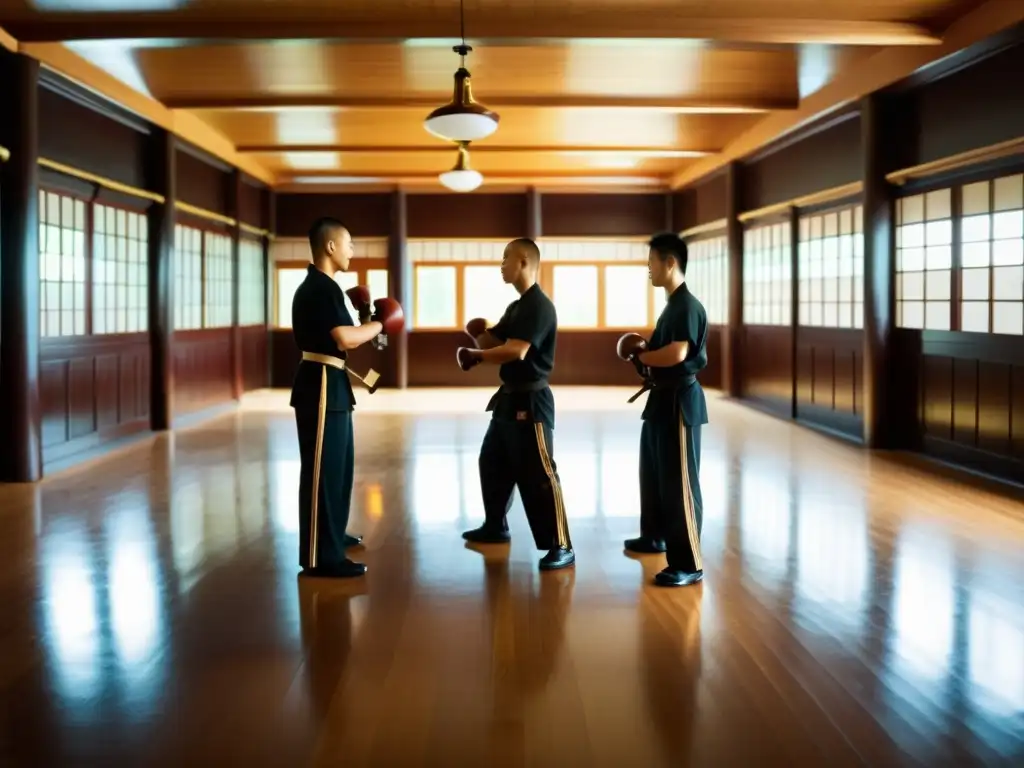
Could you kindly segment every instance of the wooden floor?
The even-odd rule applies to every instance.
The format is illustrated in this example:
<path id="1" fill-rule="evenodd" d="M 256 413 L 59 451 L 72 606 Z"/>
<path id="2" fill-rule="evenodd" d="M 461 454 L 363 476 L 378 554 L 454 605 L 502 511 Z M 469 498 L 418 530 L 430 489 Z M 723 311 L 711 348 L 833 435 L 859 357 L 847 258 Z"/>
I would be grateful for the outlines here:
<path id="1" fill-rule="evenodd" d="M 639 407 L 624 404 L 628 390 L 557 390 L 559 413 L 555 449 L 578 559 L 575 570 L 540 574 L 518 501 L 510 518 L 514 542 L 482 554 L 466 547 L 458 534 L 482 519 L 476 456 L 487 421 L 485 390 L 385 392 L 359 398 L 353 531 L 366 534 L 369 575 L 358 584 L 299 580 L 296 503 L 299 466 L 294 424 L 282 392 L 251 396 L 238 412 L 52 477 L 38 487 L 0 486 L 0 681 L 3 717 L 0 765 L 7 766 L 507 766 L 921 766 L 1024 765 L 1024 513 L 1019 501 L 980 491 L 716 399 L 702 449 L 704 585 L 667 591 L 649 585 L 664 558 L 627 558 L 620 542 L 637 531 Z"/>

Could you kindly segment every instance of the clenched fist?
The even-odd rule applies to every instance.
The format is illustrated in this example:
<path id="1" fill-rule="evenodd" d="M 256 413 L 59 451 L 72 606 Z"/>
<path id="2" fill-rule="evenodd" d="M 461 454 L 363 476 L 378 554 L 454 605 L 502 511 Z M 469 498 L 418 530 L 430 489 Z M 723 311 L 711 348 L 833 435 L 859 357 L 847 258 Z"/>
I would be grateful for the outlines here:
<path id="1" fill-rule="evenodd" d="M 468 321 L 465 327 L 465 331 L 472 339 L 475 345 L 476 345 L 478 337 L 487 331 L 487 321 L 482 318 L 475 318 Z"/>
<path id="2" fill-rule="evenodd" d="M 346 294 L 351 302 L 353 307 L 356 311 L 361 325 L 369 322 L 372 314 L 371 295 L 368 287 L 360 285 L 347 290 Z"/>

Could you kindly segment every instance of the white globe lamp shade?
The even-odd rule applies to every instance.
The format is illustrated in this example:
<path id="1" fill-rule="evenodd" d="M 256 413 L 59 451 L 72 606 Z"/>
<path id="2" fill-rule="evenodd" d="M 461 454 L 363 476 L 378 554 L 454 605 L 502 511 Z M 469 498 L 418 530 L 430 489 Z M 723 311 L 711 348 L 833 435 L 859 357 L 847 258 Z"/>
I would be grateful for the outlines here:
<path id="1" fill-rule="evenodd" d="M 476 189 L 481 185 L 483 178 L 479 172 L 471 169 L 464 170 L 450 170 L 439 175 L 439 180 L 445 187 L 454 192 L 470 192 Z"/>
<path id="2" fill-rule="evenodd" d="M 430 133 L 445 140 L 457 142 L 470 142 L 488 137 L 498 129 L 499 118 L 498 114 L 473 100 L 469 71 L 461 67 L 455 74 L 454 96 L 450 103 L 431 112 L 425 120 L 425 129 Z"/>
<path id="3" fill-rule="evenodd" d="M 471 192 L 480 186 L 483 180 L 482 175 L 469 167 L 469 156 L 465 143 L 460 143 L 457 162 L 451 170 L 441 173 L 438 178 L 442 185 L 454 192 Z"/>

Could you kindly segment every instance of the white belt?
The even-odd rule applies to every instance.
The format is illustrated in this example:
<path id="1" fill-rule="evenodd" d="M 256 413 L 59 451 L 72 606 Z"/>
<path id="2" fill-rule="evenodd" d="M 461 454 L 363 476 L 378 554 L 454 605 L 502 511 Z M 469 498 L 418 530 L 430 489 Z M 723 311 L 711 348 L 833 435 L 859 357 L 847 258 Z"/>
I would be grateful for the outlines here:
<path id="1" fill-rule="evenodd" d="M 346 370 L 346 361 L 340 358 L 322 354 L 309 352 L 302 352 L 302 360 L 304 361 L 316 363 L 342 370 Z"/>

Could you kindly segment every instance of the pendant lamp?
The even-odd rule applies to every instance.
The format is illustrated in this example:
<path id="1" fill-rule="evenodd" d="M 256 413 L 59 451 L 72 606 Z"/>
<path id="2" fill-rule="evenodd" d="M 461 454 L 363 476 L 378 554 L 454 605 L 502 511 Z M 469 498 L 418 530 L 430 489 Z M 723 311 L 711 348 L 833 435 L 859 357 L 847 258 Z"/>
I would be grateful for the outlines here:
<path id="1" fill-rule="evenodd" d="M 464 5 L 460 0 L 461 44 L 452 48 L 460 57 L 460 66 L 454 76 L 454 89 L 452 101 L 430 113 L 425 120 L 425 129 L 430 133 L 440 138 L 455 142 L 479 140 L 491 135 L 498 129 L 499 115 L 473 100 L 470 73 L 465 67 L 465 57 L 473 48 L 465 43 Z"/>
<path id="2" fill-rule="evenodd" d="M 457 162 L 451 170 L 441 173 L 438 178 L 442 185 L 454 192 L 470 192 L 476 189 L 481 185 L 483 178 L 479 172 L 469 167 L 469 156 L 465 143 L 460 143 Z"/>

